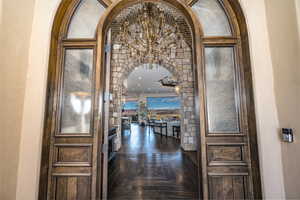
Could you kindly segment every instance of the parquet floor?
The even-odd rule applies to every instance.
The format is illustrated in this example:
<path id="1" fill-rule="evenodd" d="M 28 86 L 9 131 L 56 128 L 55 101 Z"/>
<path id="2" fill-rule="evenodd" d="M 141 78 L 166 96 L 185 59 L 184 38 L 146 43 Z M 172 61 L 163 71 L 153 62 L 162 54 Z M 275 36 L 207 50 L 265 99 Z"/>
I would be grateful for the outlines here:
<path id="1" fill-rule="evenodd" d="M 149 132 L 147 128 L 140 127 L 137 125 L 132 125 L 131 133 L 125 132 L 123 136 L 123 146 L 115 158 L 110 165 L 109 170 L 109 182 L 108 199 L 123 200 L 127 199 L 134 200 L 153 200 L 159 199 L 163 200 L 182 199 L 198 199 L 198 181 L 197 168 L 193 162 L 181 151 L 179 142 L 172 138 L 162 138 L 158 135 Z"/>

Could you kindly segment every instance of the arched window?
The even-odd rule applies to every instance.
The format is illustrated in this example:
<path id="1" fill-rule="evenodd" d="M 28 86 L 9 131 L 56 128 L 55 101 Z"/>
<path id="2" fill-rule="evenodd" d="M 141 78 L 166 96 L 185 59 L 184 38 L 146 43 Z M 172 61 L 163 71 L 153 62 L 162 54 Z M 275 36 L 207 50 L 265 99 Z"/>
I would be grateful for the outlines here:
<path id="1" fill-rule="evenodd" d="M 214 36 L 233 36 L 232 31 L 231 24 L 227 16 L 226 12 L 223 8 L 222 4 L 217 0 L 198 0 L 192 7 L 192 8 L 197 16 L 202 26 L 204 35 L 205 37 Z"/>
<path id="2" fill-rule="evenodd" d="M 78 4 L 69 24 L 67 34 L 67 38 L 70 39 L 90 39 L 95 38 L 98 23 L 105 10 L 105 8 L 99 1 L 91 0 L 83 0 Z"/>

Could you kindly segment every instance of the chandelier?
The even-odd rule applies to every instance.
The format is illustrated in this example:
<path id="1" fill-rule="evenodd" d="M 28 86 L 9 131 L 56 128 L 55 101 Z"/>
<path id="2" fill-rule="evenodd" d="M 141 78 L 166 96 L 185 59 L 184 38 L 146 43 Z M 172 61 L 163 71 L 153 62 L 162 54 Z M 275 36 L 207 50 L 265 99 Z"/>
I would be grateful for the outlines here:
<path id="1" fill-rule="evenodd" d="M 156 5 L 152 3 L 146 3 L 142 2 L 140 7 L 137 12 L 137 15 L 129 19 L 125 19 L 120 29 L 119 40 L 121 47 L 127 49 L 129 52 L 129 58 L 133 58 L 142 63 L 149 63 L 148 66 L 153 67 L 153 63 L 161 64 L 163 55 L 168 54 L 169 50 L 173 47 L 177 45 L 181 46 L 182 36 L 179 29 L 179 25 L 177 24 L 176 19 L 164 13 L 163 10 Z M 172 24 L 169 22 L 172 21 Z"/>

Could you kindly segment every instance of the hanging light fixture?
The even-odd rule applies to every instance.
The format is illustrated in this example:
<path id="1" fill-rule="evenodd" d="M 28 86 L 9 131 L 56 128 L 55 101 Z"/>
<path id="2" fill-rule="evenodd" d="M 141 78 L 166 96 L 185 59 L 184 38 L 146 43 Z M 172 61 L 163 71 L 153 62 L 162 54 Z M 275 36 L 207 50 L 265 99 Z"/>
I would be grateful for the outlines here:
<path id="1" fill-rule="evenodd" d="M 175 87 L 180 84 L 179 83 L 179 82 L 173 78 L 172 78 L 168 76 L 167 76 L 163 78 L 158 81 L 159 82 L 160 82 L 162 86 L 169 87 Z"/>
<path id="2" fill-rule="evenodd" d="M 153 63 L 161 64 L 161 55 L 165 53 L 169 49 L 176 44 L 181 45 L 180 41 L 182 37 L 179 28 L 176 19 L 172 19 L 174 24 L 170 25 L 171 24 L 166 23 L 167 17 L 165 13 L 157 5 L 153 3 L 149 3 L 141 2 L 141 7 L 138 11 L 136 17 L 131 18 L 131 20 L 125 19 L 120 29 L 119 40 L 122 47 L 128 49 L 130 58 L 134 58 L 141 62 L 145 63 L 149 63 L 148 68 L 153 68 Z"/>
<path id="3" fill-rule="evenodd" d="M 164 77 L 164 78 L 159 80 L 158 82 L 160 82 L 162 86 L 167 87 L 173 87 L 176 93 L 179 95 L 181 91 L 180 84 L 176 79 L 168 76 Z"/>

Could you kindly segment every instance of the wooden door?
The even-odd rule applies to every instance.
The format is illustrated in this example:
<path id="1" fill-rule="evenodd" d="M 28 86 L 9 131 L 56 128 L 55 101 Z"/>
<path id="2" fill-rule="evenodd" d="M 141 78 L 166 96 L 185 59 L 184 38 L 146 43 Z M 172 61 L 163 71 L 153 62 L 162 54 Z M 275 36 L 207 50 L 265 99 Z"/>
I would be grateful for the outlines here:
<path id="1" fill-rule="evenodd" d="M 100 68 L 96 67 L 97 55 L 97 42 L 96 35 L 98 22 L 105 9 L 106 4 L 96 0 L 64 0 L 61 3 L 56 14 L 52 31 L 51 46 L 49 65 L 47 92 L 46 114 L 44 132 L 39 193 L 39 200 L 80 200 L 99 199 L 102 191 L 102 169 L 102 141 L 103 121 L 102 116 L 103 84 L 101 80 L 100 74 L 103 74 Z"/>
<path id="2" fill-rule="evenodd" d="M 104 101 L 103 103 L 104 107 L 103 112 L 104 122 L 103 127 L 104 125 L 103 140 L 103 159 L 102 166 L 103 170 L 102 187 L 102 199 L 107 199 L 108 191 L 108 164 L 109 160 L 108 155 L 108 150 L 109 122 L 109 116 L 110 96 L 110 81 L 111 61 L 111 30 L 109 30 L 107 34 L 106 40 L 105 43 L 105 61 L 104 59 L 105 67 L 104 65 L 105 71 L 105 78 L 104 97 Z"/>
<path id="3" fill-rule="evenodd" d="M 99 110 L 95 100 L 98 89 L 93 85 L 95 70 L 94 66 L 95 60 L 95 45 L 89 45 L 81 46 L 71 48 L 63 44 L 59 51 L 62 61 L 60 65 L 61 66 L 57 72 L 60 74 L 56 82 L 57 86 L 57 96 L 55 109 L 52 113 L 53 119 L 51 129 L 49 158 L 48 165 L 43 167 L 48 168 L 47 181 L 47 188 L 43 188 L 47 193 L 40 192 L 40 199 L 54 199 L 58 200 L 75 199 L 95 199 L 96 193 L 96 181 L 99 175 L 98 171 L 101 169 L 98 163 L 97 159 L 101 159 L 101 145 L 99 135 L 95 127 L 99 126 L 101 119 L 94 117 Z"/>
<path id="4" fill-rule="evenodd" d="M 249 148 L 248 131 L 247 127 L 245 102 L 242 95 L 243 91 L 241 79 L 242 76 L 239 64 L 237 61 L 238 55 L 238 50 L 236 45 L 204 45 L 203 50 L 203 54 L 204 68 L 203 72 L 204 88 L 202 111 L 204 119 L 202 122 L 201 146 L 202 154 L 201 153 L 204 196 L 210 199 L 250 199 L 254 198 L 252 185 L 251 162 Z"/>
<path id="5" fill-rule="evenodd" d="M 241 8 L 237 0 L 199 0 L 192 3 L 192 8 L 201 25 L 202 34 L 199 38 L 196 34 L 196 48 L 198 91 L 200 99 L 198 102 L 200 110 L 195 111 L 200 113 L 200 141 L 199 166 L 201 166 L 202 183 L 203 195 L 204 199 L 261 199 L 261 192 L 256 135 L 256 130 L 254 109 L 252 92 L 251 75 L 246 24 L 242 12 Z"/>

